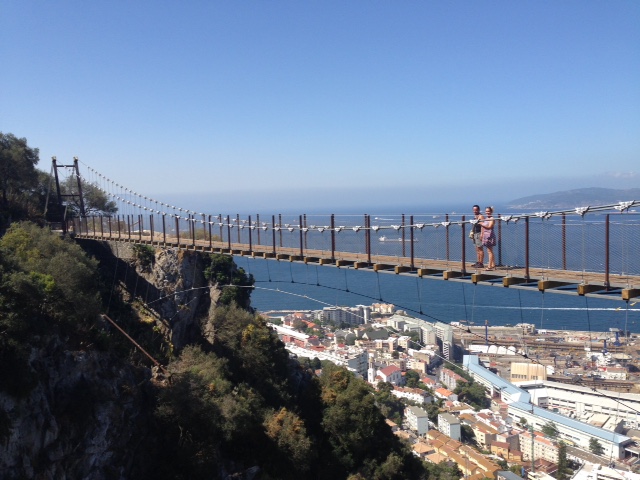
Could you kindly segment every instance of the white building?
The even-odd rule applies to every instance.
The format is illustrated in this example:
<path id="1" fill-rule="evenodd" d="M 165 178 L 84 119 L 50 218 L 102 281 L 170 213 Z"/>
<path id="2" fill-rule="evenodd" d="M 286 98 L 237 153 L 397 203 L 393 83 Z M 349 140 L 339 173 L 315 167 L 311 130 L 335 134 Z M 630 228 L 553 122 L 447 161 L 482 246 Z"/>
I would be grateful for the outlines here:
<path id="1" fill-rule="evenodd" d="M 419 404 L 426 403 L 432 403 L 432 398 L 427 392 L 423 390 L 418 388 L 414 388 L 394 386 L 394 390 L 390 393 L 399 398 L 404 398 Z"/>
<path id="2" fill-rule="evenodd" d="M 523 432 L 519 434 L 519 449 L 522 453 L 523 460 L 530 461 L 533 453 L 535 459 L 543 459 L 556 464 L 558 463 L 559 453 L 559 447 L 556 442 L 536 432 L 533 436 L 533 442 L 531 432 Z"/>
<path id="3" fill-rule="evenodd" d="M 390 365 L 381 369 L 380 369 L 375 372 L 375 377 L 380 379 L 379 381 L 391 383 L 394 385 L 402 385 L 403 381 L 402 372 L 400 368 L 394 365 Z M 376 383 L 375 379 L 369 383 Z"/>
<path id="4" fill-rule="evenodd" d="M 371 313 L 372 309 L 371 306 L 361 305 L 356 305 L 356 309 L 357 308 L 362 311 L 364 323 L 368 323 L 367 324 L 371 322 Z"/>
<path id="5" fill-rule="evenodd" d="M 393 313 L 396 307 L 392 304 L 384 304 L 374 303 L 371 307 L 372 312 L 379 313 L 384 315 Z"/>
<path id="6" fill-rule="evenodd" d="M 411 320 L 410 317 L 406 317 L 402 315 L 398 314 L 394 314 L 394 315 L 390 317 L 387 321 L 387 326 L 399 331 L 403 331 L 404 327 L 407 323 L 407 322 Z"/>
<path id="7" fill-rule="evenodd" d="M 522 383 L 520 387 L 527 390 L 531 396 L 531 403 L 545 408 L 556 409 L 563 414 L 579 420 L 588 418 L 594 414 L 602 414 L 607 415 L 617 420 L 623 420 L 626 427 L 638 429 L 640 425 L 638 411 L 640 411 L 640 394 L 615 392 L 608 395 L 602 395 L 588 387 L 549 381 L 535 382 Z"/>
<path id="8" fill-rule="evenodd" d="M 463 363 L 465 368 L 477 381 L 486 387 L 491 397 L 498 396 L 508 405 L 508 415 L 516 422 L 525 419 L 527 424 L 538 430 L 542 430 L 543 426 L 549 422 L 554 422 L 559 432 L 559 438 L 563 440 L 568 444 L 587 450 L 589 449 L 589 441 L 594 438 L 601 444 L 604 450 L 604 456 L 619 459 L 626 457 L 625 447 L 630 446 L 632 439 L 623 435 L 584 423 L 578 420 L 545 409 L 533 404 L 531 394 L 523 389 L 517 387 L 481 366 L 477 356 L 468 355 L 464 357 Z"/>
<path id="9" fill-rule="evenodd" d="M 421 342 L 425 345 L 437 345 L 437 337 L 435 329 L 433 325 L 425 323 L 421 324 Z"/>
<path id="10" fill-rule="evenodd" d="M 460 441 L 461 437 L 461 426 L 459 418 L 451 414 L 447 413 L 440 413 L 438 416 L 438 430 L 445 435 L 446 435 L 455 440 Z"/>
<path id="11" fill-rule="evenodd" d="M 405 408 L 405 420 L 410 429 L 414 431 L 419 435 L 425 435 L 429 429 L 427 412 L 423 409 L 415 406 L 409 406 Z"/>
<path id="12" fill-rule="evenodd" d="M 322 311 L 322 322 L 328 322 L 340 325 L 344 323 L 351 325 L 359 325 L 365 323 L 365 314 L 363 306 L 357 307 L 325 307 Z"/>
<path id="13" fill-rule="evenodd" d="M 300 347 L 290 344 L 286 344 L 285 347 L 289 352 L 302 357 L 314 358 L 316 357 L 320 360 L 327 360 L 337 365 L 346 367 L 350 371 L 351 371 L 361 378 L 367 379 L 368 356 L 367 352 L 361 351 L 356 349 L 330 350 L 321 351 L 308 349 Z"/>
<path id="14" fill-rule="evenodd" d="M 508 414 L 515 422 L 525 419 L 527 424 L 540 431 L 548 423 L 554 423 L 559 433 L 558 438 L 562 440 L 569 445 L 589 450 L 589 443 L 592 438 L 596 439 L 601 445 L 604 451 L 603 456 L 618 459 L 626 457 L 625 448 L 633 443 L 632 439 L 620 434 L 602 429 L 536 406 L 528 403 L 515 402 L 508 405 Z"/>

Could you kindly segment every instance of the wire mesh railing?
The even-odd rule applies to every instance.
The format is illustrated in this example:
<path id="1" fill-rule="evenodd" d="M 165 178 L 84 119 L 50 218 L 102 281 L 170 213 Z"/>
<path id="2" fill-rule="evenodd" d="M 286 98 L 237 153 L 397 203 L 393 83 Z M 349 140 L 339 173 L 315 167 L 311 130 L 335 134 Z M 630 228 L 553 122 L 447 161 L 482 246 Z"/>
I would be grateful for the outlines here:
<path id="1" fill-rule="evenodd" d="M 151 214 L 135 214 L 74 218 L 69 228 L 77 234 L 106 239 L 114 239 L 190 247 L 212 248 L 335 259 L 348 258 L 364 262 L 385 261 L 418 269 L 434 262 L 464 270 L 476 260 L 476 248 L 467 236 L 472 226 L 468 217 L 454 214 L 432 215 L 288 215 L 283 214 L 264 216 L 216 215 L 173 215 L 155 212 Z M 622 212 L 612 209 L 593 212 L 521 215 L 496 215 L 494 229 L 497 241 L 493 249 L 498 270 L 523 269 L 556 270 L 624 276 L 640 276 L 640 216 L 634 212 Z"/>

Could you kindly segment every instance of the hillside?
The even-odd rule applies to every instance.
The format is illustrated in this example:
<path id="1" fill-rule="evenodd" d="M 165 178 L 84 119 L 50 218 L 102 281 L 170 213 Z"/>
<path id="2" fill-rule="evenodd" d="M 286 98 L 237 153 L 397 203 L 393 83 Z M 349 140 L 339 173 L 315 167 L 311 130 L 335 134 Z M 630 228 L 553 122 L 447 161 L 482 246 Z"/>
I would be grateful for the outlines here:
<path id="1" fill-rule="evenodd" d="M 240 305 L 248 302 L 250 289 L 226 285 L 250 286 L 254 281 L 227 256 L 118 246 L 119 259 L 107 248 L 92 259 L 76 243 L 29 222 L 13 223 L 0 240 L 0 354 L 4 369 L 0 389 L 0 469 L 3 479 L 34 478 L 126 479 L 131 478 L 181 479 L 363 479 L 425 478 L 426 470 L 386 424 L 369 385 L 344 369 L 327 363 L 320 378 L 292 358 L 262 318 Z M 109 316 L 169 371 L 165 375 L 99 314 L 108 310 Z M 145 306 L 145 296 L 156 299 L 152 309 Z"/>
<path id="2" fill-rule="evenodd" d="M 511 209 L 524 210 L 534 210 L 538 209 L 549 210 L 560 210 L 571 209 L 582 206 L 605 205 L 616 204 L 623 201 L 640 200 L 640 188 L 621 190 L 623 189 L 612 189 L 595 187 L 562 191 L 546 194 L 541 194 L 523 197 L 508 202 L 507 207 Z"/>

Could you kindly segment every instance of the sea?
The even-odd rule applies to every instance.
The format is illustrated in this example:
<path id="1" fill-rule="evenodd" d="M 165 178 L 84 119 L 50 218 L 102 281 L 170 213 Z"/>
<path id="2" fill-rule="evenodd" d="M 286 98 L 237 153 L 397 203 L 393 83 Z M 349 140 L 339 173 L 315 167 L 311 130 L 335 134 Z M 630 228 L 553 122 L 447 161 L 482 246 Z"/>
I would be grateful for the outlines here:
<path id="1" fill-rule="evenodd" d="M 318 310 L 330 306 L 343 306 L 370 305 L 374 303 L 391 303 L 399 310 L 403 310 L 409 315 L 429 321 L 449 322 L 464 320 L 477 325 L 514 325 L 520 323 L 530 323 L 541 329 L 607 332 L 611 327 L 640 334 L 640 301 L 628 303 L 610 298 L 581 297 L 564 293 L 545 293 L 523 289 L 481 285 L 464 282 L 359 270 L 281 261 L 236 257 L 236 263 L 255 278 L 255 289 L 252 294 L 252 306 L 261 312 L 277 310 Z"/>

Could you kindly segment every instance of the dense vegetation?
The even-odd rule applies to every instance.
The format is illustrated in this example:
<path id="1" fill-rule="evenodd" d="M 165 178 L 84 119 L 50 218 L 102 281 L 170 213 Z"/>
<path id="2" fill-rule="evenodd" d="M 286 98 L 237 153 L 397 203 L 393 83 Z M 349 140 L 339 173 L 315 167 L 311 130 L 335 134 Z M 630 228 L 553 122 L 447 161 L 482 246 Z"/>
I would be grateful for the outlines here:
<path id="1" fill-rule="evenodd" d="M 35 170 L 38 151 L 12 135 L 0 135 L 1 217 L 5 231 L 0 240 L 0 358 L 3 368 L 0 396 L 22 405 L 11 413 L 0 406 L 0 444 L 5 444 L 16 425 L 15 411 L 27 416 L 50 416 L 60 436 L 68 430 L 68 422 L 73 422 L 82 440 L 81 421 L 99 422 L 93 415 L 93 402 L 110 402 L 132 410 L 129 399 L 145 398 L 135 416 L 104 428 L 126 431 L 138 439 L 135 446 L 112 458 L 127 458 L 127 468 L 135 478 L 181 479 L 218 478 L 255 471 L 261 479 L 313 478 L 324 479 L 365 479 L 449 478 L 457 473 L 450 469 L 423 465 L 389 429 L 379 408 L 398 409 L 389 399 L 344 369 L 324 363 L 321 377 L 291 358 L 265 321 L 248 309 L 253 279 L 224 255 L 203 257 L 204 275 L 212 284 L 224 286 L 219 307 L 200 320 L 213 335 L 183 349 L 167 366 L 171 374 L 166 381 L 151 381 L 145 358 L 132 354 L 133 347 L 98 316 L 110 307 L 110 314 L 141 344 L 153 353 L 159 334 L 152 323 L 136 321 L 135 301 L 113 300 L 112 277 L 102 279 L 98 261 L 89 257 L 76 243 L 34 223 L 16 220 L 41 221 L 43 173 Z M 40 404 L 26 401 L 37 386 L 46 383 L 56 362 L 48 358 L 70 352 L 90 352 L 96 360 L 96 378 L 84 377 L 69 390 L 55 389 L 47 401 L 64 408 L 36 411 Z M 126 384 L 140 394 L 102 394 L 92 389 L 92 383 L 122 376 L 125 371 L 138 372 L 129 376 L 143 380 Z M 27 462 L 37 475 L 47 477 L 47 457 L 42 453 Z M 140 268 L 149 268 L 153 262 L 152 253 L 142 247 L 135 252 Z M 81 440 L 67 461 L 74 466 L 88 455 Z M 118 476 L 112 472 L 101 472 L 102 478 Z M 10 478 L 30 475 L 13 472 Z"/>
<path id="2" fill-rule="evenodd" d="M 100 306 L 96 277 L 97 262 L 87 257 L 81 249 L 71 241 L 56 236 L 32 223 L 22 222 L 13 224 L 0 240 L 0 332 L 0 359 L 4 368 L 3 380 L 0 384 L 0 389 L 14 395 L 26 395 L 35 381 L 27 363 L 30 347 L 45 343 L 49 335 L 66 335 L 75 347 L 81 341 L 90 342 L 97 346 L 102 345 L 101 334 L 93 328 Z"/>
<path id="3" fill-rule="evenodd" d="M 49 173 L 35 168 L 39 161 L 39 149 L 30 147 L 26 138 L 19 138 L 12 134 L 0 132 L 0 235 L 13 221 L 28 220 L 43 224 L 46 210 L 51 214 L 56 210 L 55 183 Z M 117 211 L 116 204 L 101 191 L 91 184 L 81 180 L 85 214 L 113 213 Z M 78 189 L 76 177 L 61 178 L 60 186 L 62 195 L 78 194 Z M 79 196 L 67 197 L 67 217 L 78 216 L 80 208 Z"/>
<path id="4" fill-rule="evenodd" d="M 160 478 L 208 478 L 206 474 L 220 465 L 222 459 L 231 460 L 245 469 L 258 464 L 263 470 L 263 478 L 345 478 L 354 474 L 359 478 L 419 478 L 424 471 L 422 465 L 391 432 L 378 408 L 369 386 L 342 368 L 326 364 L 321 377 L 317 378 L 288 357 L 286 352 L 261 319 L 234 307 L 224 307 L 217 310 L 212 320 L 218 333 L 211 352 L 206 352 L 196 347 L 188 347 L 171 366 L 172 384 L 160 390 L 156 415 L 164 443 L 159 450 L 164 451 L 170 448 L 174 456 L 158 458 L 158 471 L 153 473 Z"/>

